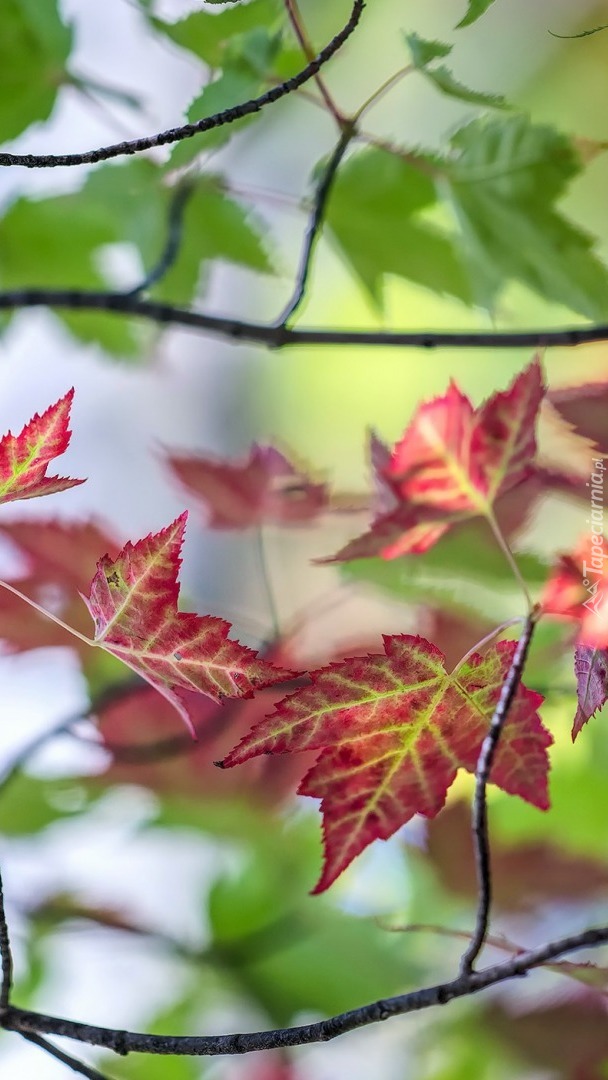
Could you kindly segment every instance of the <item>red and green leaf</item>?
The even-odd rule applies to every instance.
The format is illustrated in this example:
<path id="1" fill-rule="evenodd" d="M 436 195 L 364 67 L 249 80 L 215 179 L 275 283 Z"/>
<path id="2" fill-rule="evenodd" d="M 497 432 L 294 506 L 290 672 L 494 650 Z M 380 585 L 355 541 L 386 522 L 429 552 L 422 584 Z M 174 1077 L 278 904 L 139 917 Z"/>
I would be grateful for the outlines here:
<path id="1" fill-rule="evenodd" d="M 98 563 L 87 603 L 96 626 L 95 643 L 122 660 L 151 684 L 173 704 L 190 728 L 194 730 L 187 696 L 193 691 L 202 692 L 217 702 L 224 697 L 249 697 L 255 689 L 273 684 L 292 675 L 259 658 L 254 651 L 229 638 L 230 624 L 219 618 L 178 611 L 180 554 L 187 517 L 185 513 L 165 529 L 135 543 L 128 542 L 114 561 L 107 554 Z"/>
<path id="2" fill-rule="evenodd" d="M 320 749 L 321 755 L 301 783 L 299 793 L 321 798 L 324 816 L 325 866 L 314 892 L 325 890 L 363 849 L 377 838 L 386 839 L 418 812 L 432 819 L 441 809 L 459 767 L 475 772 L 479 752 L 515 650 L 514 642 L 503 642 L 489 649 L 484 657 L 475 653 L 454 674 L 446 673 L 443 654 L 424 638 L 405 635 L 385 638 L 385 654 L 351 658 L 311 673 L 312 685 L 285 698 L 221 763 L 228 768 L 258 755 Z M 517 692 L 490 778 L 508 793 L 517 794 L 539 808 L 547 809 L 548 746 L 553 742 L 536 712 L 543 697 L 521 686 Z"/>
<path id="3" fill-rule="evenodd" d="M 479 515 L 492 519 L 496 501 L 532 476 L 536 451 L 535 425 L 544 392 L 540 362 L 537 358 L 514 382 L 507 391 L 495 393 L 477 410 L 453 382 L 446 394 L 420 406 L 401 440 L 393 448 L 389 461 L 383 465 L 377 444 L 373 446 L 379 486 L 386 500 L 388 488 L 394 497 L 394 506 L 376 518 L 369 532 L 351 542 L 330 561 L 343 561 L 376 555 L 386 558 L 427 551 L 454 523 Z"/>
<path id="4" fill-rule="evenodd" d="M 66 451 L 70 441 L 69 416 L 74 393 L 72 388 L 66 395 L 40 415 L 36 413 L 17 436 L 9 432 L 0 440 L 0 503 L 50 494 L 81 484 L 84 480 L 45 475 L 49 464 Z"/>

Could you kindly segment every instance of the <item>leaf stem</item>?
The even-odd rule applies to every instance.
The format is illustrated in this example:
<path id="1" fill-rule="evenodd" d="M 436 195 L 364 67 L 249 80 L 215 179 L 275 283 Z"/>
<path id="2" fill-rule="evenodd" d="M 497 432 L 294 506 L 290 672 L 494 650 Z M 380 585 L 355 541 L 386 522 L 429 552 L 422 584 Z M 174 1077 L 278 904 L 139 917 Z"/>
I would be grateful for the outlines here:
<path id="1" fill-rule="evenodd" d="M 272 641 L 278 641 L 281 636 L 281 630 L 279 617 L 270 578 L 269 568 L 266 553 L 265 540 L 263 527 L 260 523 L 255 531 L 256 535 L 256 547 L 264 593 L 266 598 L 271 625 Z"/>
<path id="2" fill-rule="evenodd" d="M 98 643 L 82 634 L 77 630 L 66 623 L 59 617 L 50 612 L 40 605 L 38 603 L 4 580 L 0 579 L 0 587 L 6 590 L 21 599 L 40 614 L 58 625 L 67 632 L 91 647 L 95 647 Z"/>
<path id="3" fill-rule="evenodd" d="M 487 518 L 495 538 L 500 548 L 504 554 L 523 593 L 527 604 L 529 614 L 533 611 L 534 605 L 526 584 L 508 543 L 503 534 L 492 510 L 487 514 Z"/>
<path id="4" fill-rule="evenodd" d="M 471 647 L 458 662 L 454 667 L 454 671 L 456 671 L 465 664 L 472 655 L 494 639 L 499 634 L 506 629 L 522 622 L 522 617 L 515 617 L 505 621 L 496 627 Z"/>
<path id="5" fill-rule="evenodd" d="M 373 106 L 398 82 L 403 78 L 418 69 L 412 64 L 408 64 L 385 80 L 361 105 L 353 116 L 353 122 L 358 122 L 365 113 Z"/>

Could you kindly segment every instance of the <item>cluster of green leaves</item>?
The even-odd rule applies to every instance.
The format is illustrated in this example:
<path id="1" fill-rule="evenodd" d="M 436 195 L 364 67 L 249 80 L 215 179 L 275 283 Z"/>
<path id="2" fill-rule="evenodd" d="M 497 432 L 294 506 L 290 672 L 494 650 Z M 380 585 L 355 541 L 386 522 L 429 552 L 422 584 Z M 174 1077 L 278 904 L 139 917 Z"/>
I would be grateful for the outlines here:
<path id="1" fill-rule="evenodd" d="M 90 603 L 104 654 L 79 642 L 96 722 L 109 754 L 106 773 L 94 779 L 45 780 L 19 771 L 0 786 L 0 833 L 24 841 L 89 820 L 125 784 L 142 786 L 155 796 L 144 827 L 166 837 L 182 829 L 198 847 L 221 842 L 237 869 L 218 872 L 198 902 L 208 937 L 197 947 L 152 933 L 120 912 L 64 893 L 33 901 L 27 913 L 26 972 L 17 985 L 18 1004 L 35 1006 L 46 989 L 57 935 L 74 922 L 107 935 L 111 947 L 120 948 L 121 934 L 141 935 L 176 961 L 175 1000 L 147 1026 L 177 1034 L 201 1030 L 218 1005 L 253 1010 L 262 1025 L 284 1025 L 302 1013 L 329 1014 L 442 977 L 461 952 L 462 941 L 433 931 L 398 933 L 408 923 L 469 926 L 476 892 L 468 816 L 459 797 L 430 825 L 424 852 L 395 840 L 393 862 L 406 866 L 409 895 L 394 916 L 394 931 L 339 910 L 334 899 L 306 897 L 320 860 L 316 821 L 309 815 L 291 817 L 293 793 L 305 759 L 309 792 L 328 796 L 322 767 L 311 781 L 314 757 L 264 757 L 278 746 L 276 730 L 264 733 L 264 717 L 286 694 L 273 685 L 242 701 L 243 671 L 230 672 L 237 701 L 219 705 L 185 689 L 185 710 L 200 742 L 182 736 L 166 700 L 145 684 L 103 695 L 121 675 L 115 656 L 137 661 L 148 681 L 158 686 L 158 656 L 149 656 L 160 639 L 168 667 L 183 667 L 190 641 L 173 637 L 176 626 L 200 635 L 204 620 L 177 611 L 177 572 L 182 523 L 123 549 L 91 524 L 21 521 L 2 524 L 28 564 L 18 588 L 34 601 L 52 594 L 64 620 L 85 635 L 88 616 L 76 593 L 87 593 L 100 555 Z M 471 110 L 440 150 L 377 139 L 366 110 L 333 185 L 325 219 L 326 236 L 379 310 L 391 275 L 496 317 L 507 289 L 515 282 L 543 303 L 595 321 L 608 315 L 608 273 L 594 238 L 569 217 L 563 202 L 591 156 L 603 149 L 527 117 L 501 96 L 463 84 L 449 66 L 454 46 L 403 33 L 409 77 Z M 260 121 L 256 115 L 175 145 L 165 161 L 140 157 L 96 167 L 71 194 L 10 197 L 0 216 L 0 289 L 34 286 L 114 289 L 103 249 L 125 243 L 137 254 L 142 280 L 163 252 L 173 200 L 184 169 L 190 189 L 176 261 L 148 291 L 151 297 L 185 306 L 203 297 L 214 262 L 223 261 L 269 277 L 278 270 L 268 227 L 231 189 L 229 168 L 216 153 Z M 501 923 L 519 934 L 523 912 L 538 935 L 548 908 L 586 921 L 608 891 L 604 865 L 606 745 L 599 725 L 566 754 L 572 697 L 571 623 L 541 623 L 526 671 L 529 739 L 532 705 L 545 694 L 544 718 L 556 740 L 551 777 L 552 811 L 545 815 L 498 789 L 492 795 L 494 887 Z M 571 1080 L 583 1070 L 605 1068 L 605 968 L 574 965 L 557 970 L 570 978 L 573 1001 L 562 1006 L 541 998 L 537 1010 L 512 1017 L 506 996 L 485 1007 L 476 1002 L 403 1036 L 402 1050 L 415 1055 L 420 1080 L 458 1080 L 469 1076 L 515 1078 L 534 1068 Z M 477 521 L 465 521 L 426 551 L 389 560 L 376 553 L 344 563 L 343 578 L 413 607 L 447 658 L 444 670 L 428 642 L 406 645 L 408 659 L 435 665 L 426 683 L 441 686 L 467 646 L 522 608 L 508 564 Z M 298 70 L 304 61 L 282 0 L 209 3 L 174 23 L 157 15 L 150 0 L 138 0 L 145 26 L 201 69 L 201 88 L 184 113 L 189 122 L 242 102 Z M 207 506 L 209 527 L 228 529 L 311 523 L 333 508 L 326 485 L 313 483 L 272 447 L 257 447 L 240 463 L 172 457 L 168 463 L 193 498 Z M 0 38 L 0 142 L 10 140 L 50 116 L 63 87 L 86 91 L 88 82 L 72 68 L 73 33 L 56 0 L 7 0 Z M 46 414 L 3 443 L 5 464 L 19 458 L 21 494 L 10 493 L 14 475 L 3 473 L 0 501 L 58 490 L 75 482 L 45 476 L 47 461 L 61 452 L 66 430 L 36 441 Z M 60 314 L 74 336 L 118 356 L 145 356 L 150 338 L 131 320 L 97 313 Z M 66 644 L 65 632 L 3 592 L 0 604 L 0 638 L 13 651 Z M 606 383 L 551 396 L 555 408 L 605 455 Z M 605 698 L 604 645 L 579 645 L 579 729 Z M 107 1066 L 116 1077 L 192 1080 L 208 1068 L 192 1061 L 136 1058 Z M 580 566 L 572 554 L 554 579 L 553 612 L 581 618 Z M 547 733 L 534 719 L 536 773 L 516 788 L 531 801 L 545 805 Z M 301 664 L 286 640 L 246 672 L 260 685 L 274 663 L 274 679 Z M 245 1064 L 246 1080 L 306 1080 L 308 1070 L 284 1060 Z M 525 508 L 548 489 L 540 470 L 505 510 L 506 533 L 517 533 Z M 498 691 L 497 651 L 485 669 L 475 661 L 448 691 L 473 701 L 475 674 Z M 390 834 L 405 817 L 403 799 L 387 825 L 346 843 L 324 885 L 373 837 Z M 163 564 L 165 594 L 140 590 L 141 610 L 130 604 L 143 558 Z M 535 552 L 518 555 L 519 570 L 536 596 L 547 578 L 549 565 Z M 317 675 L 317 685 L 362 680 L 361 659 L 334 664 Z M 213 768 L 241 740 L 261 756 L 228 774 Z M 401 678 L 399 664 L 375 645 L 367 679 Z M 470 0 L 458 27 L 469 27 L 490 9 L 493 0 Z M 337 790 L 327 832 L 350 807 Z M 305 685 L 282 711 L 304 707 L 313 690 Z M 477 745 L 451 759 L 473 770 Z M 359 768 L 350 745 L 342 748 L 341 769 Z M 575 1027 L 586 1034 L 580 1042 L 559 1040 Z M 310 169 L 313 188 L 326 163 L 324 158 Z M 386 488 L 387 470 L 378 466 L 375 479 Z M 586 497 L 580 476 L 570 494 Z M 433 797 L 442 802 L 451 773 Z M 497 942 L 496 948 L 512 952 L 519 943 Z M 216 674 L 199 689 L 218 688 Z"/>
<path id="2" fill-rule="evenodd" d="M 594 239 L 567 217 L 559 203 L 585 167 L 575 139 L 511 110 L 503 98 L 461 85 L 444 62 L 453 47 L 411 34 L 404 38 L 404 58 L 409 51 L 413 72 L 431 83 L 437 91 L 487 113 L 454 131 L 445 152 L 432 154 L 400 144 L 365 148 L 366 119 L 337 178 L 327 215 L 328 234 L 376 304 L 381 305 L 383 280 L 393 274 L 468 305 L 495 312 L 506 287 L 516 281 L 545 301 L 594 320 L 608 315 L 608 271 L 594 249 Z M 164 166 L 145 159 L 114 163 L 97 168 L 74 194 L 43 198 L 21 198 L 6 206 L 0 222 L 0 288 L 27 286 L 113 288 L 100 256 L 107 245 L 128 243 L 137 251 L 144 277 L 163 251 L 176 170 L 190 167 L 195 189 L 186 209 L 182 244 L 175 265 L 150 291 L 151 296 L 186 306 L 201 297 L 212 261 L 221 259 L 265 275 L 276 270 L 265 225 L 230 194 L 228 176 L 206 166 L 207 157 L 258 119 L 253 116 L 176 144 Z M 185 112 L 191 122 L 248 99 L 301 67 L 301 56 L 281 0 L 253 0 L 217 10 L 198 10 L 176 22 L 161 20 L 142 4 L 142 14 L 153 31 L 205 65 L 204 87 Z M 8 115 L 0 114 L 0 137 L 11 138 L 51 113 L 61 86 L 85 87 L 85 82 L 69 71 L 71 30 L 61 22 L 55 0 L 45 0 L 35 7 L 10 0 L 8 22 L 11 28 L 0 44 L 0 88 Z M 150 340 L 128 321 L 97 314 L 69 313 L 61 316 L 80 339 L 99 342 L 110 354 L 137 355 Z M 461 26 L 474 22 L 489 5 L 471 3 Z"/>

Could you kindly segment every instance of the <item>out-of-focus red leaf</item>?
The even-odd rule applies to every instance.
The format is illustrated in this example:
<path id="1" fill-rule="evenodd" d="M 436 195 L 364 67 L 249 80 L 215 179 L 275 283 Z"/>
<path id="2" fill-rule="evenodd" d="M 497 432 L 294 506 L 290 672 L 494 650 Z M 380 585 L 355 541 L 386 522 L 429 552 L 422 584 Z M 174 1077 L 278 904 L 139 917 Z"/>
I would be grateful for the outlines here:
<path id="1" fill-rule="evenodd" d="M 219 704 L 199 694 L 189 694 L 188 709 L 197 737 L 195 742 L 185 733 L 174 710 L 167 700 L 148 686 L 143 686 L 130 694 L 104 707 L 97 715 L 98 727 L 112 759 L 103 778 L 112 783 L 135 783 L 160 794 L 199 799 L 240 797 L 267 806 L 278 805 L 295 792 L 301 773 L 301 763 L 288 755 L 278 760 L 262 756 L 235 773 L 222 773 L 212 764 L 255 724 L 284 696 L 284 689 L 269 688 L 259 691 L 254 698 L 230 700 Z"/>
<path id="2" fill-rule="evenodd" d="M 312 482 L 308 476 L 298 469 L 275 447 L 253 444 L 247 459 L 235 463 L 202 456 L 169 456 L 167 460 L 174 473 L 190 494 L 203 503 L 207 512 L 207 523 L 210 528 L 225 529 L 243 529 L 268 523 L 280 525 L 297 525 L 312 521 L 328 507 L 328 493 L 326 485 Z"/>
<path id="3" fill-rule="evenodd" d="M 66 623 L 85 635 L 90 631 L 90 618 L 78 594 L 88 588 L 100 551 L 109 551 L 115 556 L 120 546 L 99 524 L 92 522 L 65 523 L 53 520 L 30 520 L 0 524 L 0 533 L 14 544 L 25 563 L 24 573 L 12 578 L 21 592 L 61 617 Z M 7 652 L 16 652 L 51 646 L 69 646 L 85 654 L 90 651 L 84 644 L 10 593 L 0 589 L 0 638 Z"/>
<path id="4" fill-rule="evenodd" d="M 388 465 L 382 444 L 377 440 L 371 445 L 372 461 L 382 496 L 381 511 L 368 533 L 350 542 L 329 561 L 344 561 L 377 555 L 387 558 L 427 551 L 454 523 L 479 515 L 491 518 L 496 501 L 532 476 L 536 451 L 535 424 L 544 392 L 540 362 L 538 358 L 514 380 L 508 391 L 495 393 L 477 410 L 453 382 L 446 394 L 420 406 L 405 433 L 392 450 Z M 390 508 L 389 495 L 394 496 L 395 504 Z"/>
<path id="5" fill-rule="evenodd" d="M 578 434 L 591 441 L 595 444 L 600 454 L 608 455 L 608 382 L 605 381 L 558 389 L 550 392 L 547 397 L 551 403 Z"/>
<path id="6" fill-rule="evenodd" d="M 276 1051 L 258 1056 L 238 1074 L 238 1080 L 297 1080 L 298 1074 L 290 1061 L 285 1058 L 285 1054 L 280 1051 Z"/>
<path id="7" fill-rule="evenodd" d="M 404 635 L 384 638 L 385 654 L 357 657 L 311 672 L 312 684 L 283 699 L 272 714 L 254 728 L 222 762 L 227 768 L 263 754 L 280 754 L 292 751 L 312 750 L 323 751 L 300 785 L 299 793 L 323 799 L 325 860 L 322 876 L 314 891 L 324 891 L 363 849 L 377 838 L 387 839 L 417 812 L 433 818 L 441 809 L 459 766 L 475 772 L 479 753 L 517 644 L 509 641 L 492 646 L 483 657 L 475 653 L 454 673 L 447 675 L 442 653 L 424 638 Z M 536 711 L 543 697 L 520 685 L 514 701 L 492 771 L 492 782 L 546 810 L 547 806 L 548 747 L 552 741 Z"/>
<path id="8" fill-rule="evenodd" d="M 223 619 L 178 611 L 180 554 L 187 517 L 185 512 L 166 528 L 135 543 L 128 542 L 114 561 L 107 554 L 99 560 L 86 603 L 95 621 L 95 642 L 130 666 L 171 702 L 192 731 L 193 723 L 190 713 L 193 690 L 218 701 L 223 697 L 248 697 L 257 689 L 291 677 L 292 673 L 278 669 L 258 657 L 254 651 L 229 638 L 230 624 Z"/>
<path id="9" fill-rule="evenodd" d="M 545 1074 L 570 1080 L 601 1080 L 605 1073 L 602 1066 L 608 1056 L 608 1012 L 605 1003 L 600 995 L 588 991 L 569 1001 L 546 1005 L 528 1012 L 514 1011 L 496 1001 L 482 1010 L 479 1015 L 480 1028 L 486 1032 L 499 1034 L 511 1052 L 520 1055 L 536 1073 L 540 1070 Z"/>
<path id="10" fill-rule="evenodd" d="M 579 621 L 579 643 L 600 649 L 608 647 L 608 546 L 602 534 L 590 535 L 582 539 L 574 552 L 559 556 L 543 594 L 542 607 L 545 613 L 568 617 Z"/>
<path id="11" fill-rule="evenodd" d="M 504 846 L 493 837 L 492 844 L 492 879 L 493 899 L 498 908 L 508 911 L 533 911 L 544 903 L 560 903 L 587 900 L 608 894 L 608 867 L 590 857 L 571 854 L 550 843 L 520 843 L 516 846 Z M 432 864 L 444 888 L 454 894 L 476 901 L 478 888 L 471 832 L 471 808 L 463 799 L 449 804 L 440 816 L 429 823 L 425 858 Z"/>
<path id="12" fill-rule="evenodd" d="M 70 440 L 69 415 L 74 393 L 73 387 L 66 395 L 40 415 L 36 413 L 16 437 L 9 431 L 0 441 L 0 503 L 35 497 L 58 492 L 83 483 L 82 479 L 73 479 L 45 475 L 50 462 L 65 452 Z"/>

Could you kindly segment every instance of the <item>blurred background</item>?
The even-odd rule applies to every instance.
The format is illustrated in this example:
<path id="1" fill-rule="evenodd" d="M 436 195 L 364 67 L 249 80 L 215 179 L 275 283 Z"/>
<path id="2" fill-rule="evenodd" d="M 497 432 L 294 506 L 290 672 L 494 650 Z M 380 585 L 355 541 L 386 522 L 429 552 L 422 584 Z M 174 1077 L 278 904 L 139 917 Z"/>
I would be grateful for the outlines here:
<path id="1" fill-rule="evenodd" d="M 431 932 L 398 933 L 408 923 L 471 926 L 474 889 L 465 803 L 471 783 L 459 780 L 446 812 L 428 829 L 415 820 L 388 844 L 373 844 L 322 899 L 309 897 L 319 866 L 319 815 L 312 801 L 292 797 L 297 771 L 230 774 L 225 789 L 209 768 L 205 750 L 151 765 L 111 758 L 89 721 L 44 745 L 0 790 L 1 861 L 16 955 L 17 1003 L 110 1026 L 181 1033 L 237 1030 L 304 1021 L 447 976 L 454 968 L 463 942 Z M 433 603 L 423 596 L 440 575 L 436 564 L 393 568 L 380 584 L 374 566 L 343 571 L 311 564 L 363 530 L 367 512 L 325 515 L 308 527 L 227 532 L 206 530 L 204 508 L 169 472 L 166 452 L 245 459 L 252 441 L 277 445 L 356 506 L 371 488 L 365 432 L 372 427 L 390 444 L 402 433 L 417 403 L 443 391 L 452 377 L 475 403 L 508 384 L 530 359 L 530 351 L 295 348 L 272 352 L 175 329 L 139 325 L 123 340 L 114 320 L 72 324 L 47 310 L 23 310 L 6 322 L 0 342 L 1 431 L 15 430 L 74 385 L 73 440 L 59 472 L 89 479 L 70 493 L 3 507 L 1 576 L 23 576 L 27 563 L 11 525 L 94 520 L 118 543 L 159 530 L 186 507 L 191 510 L 181 582 L 189 609 L 225 616 L 240 639 L 259 648 L 280 630 L 301 663 L 379 646 L 381 633 L 420 631 L 461 656 L 488 623 L 519 613 L 516 590 L 493 562 L 472 603 L 442 601 L 473 587 L 452 568 Z M 608 139 L 604 104 L 608 87 L 608 32 L 568 41 L 556 38 L 608 23 L 608 5 L 564 0 L 497 0 L 475 25 L 457 31 L 463 0 L 372 0 L 359 30 L 323 76 L 344 114 L 350 114 L 409 60 L 405 32 L 453 44 L 449 68 L 467 86 L 507 97 L 520 112 L 575 138 L 587 165 L 559 202 L 560 211 L 594 238 L 599 258 L 608 261 L 608 163 L 597 144 Z M 290 1058 L 197 1062 L 170 1059 L 96 1060 L 115 1078 L 251 1080 L 363 1080 L 372 1069 L 385 1080 L 608 1075 L 604 992 L 542 971 L 530 983 L 421 1017 L 353 1034 L 335 1044 L 298 1051 Z M 599 722 L 571 749 L 572 677 L 548 630 L 530 677 L 549 697 L 546 720 L 555 736 L 552 812 L 545 816 L 499 793 L 492 800 L 498 882 L 496 930 L 528 945 L 600 919 L 608 883 L 605 796 L 608 755 Z M 211 141 L 190 161 L 160 150 L 150 154 L 170 186 L 183 170 L 217 176 L 251 230 L 252 257 L 209 256 L 191 292 L 206 311 L 265 322 L 276 318 L 292 292 L 316 168 L 337 142 L 334 120 L 305 95 L 294 95 L 267 110 L 225 144 Z M 73 29 L 69 82 L 60 85 L 48 119 L 7 138 L 2 150 L 40 154 L 85 149 L 178 125 L 213 73 L 210 66 L 163 28 L 217 4 L 62 0 L 60 18 Z M 580 305 L 552 302 L 515 281 L 506 285 L 490 313 L 387 272 L 375 299 L 328 228 L 320 240 L 298 326 L 466 329 L 547 326 L 584 322 Z M 118 674 L 116 668 L 85 670 L 68 641 L 2 656 L 0 748 L 5 775 L 32 739 L 90 710 L 90 698 Z M 26 232 L 17 258 L 9 225 L 22 201 L 77 196 L 99 169 L 0 170 L 0 288 L 55 282 L 45 223 Z M 370 111 L 364 124 L 375 140 L 443 154 L 454 132 L 482 111 L 415 76 L 402 79 Z M 582 500 L 551 493 L 520 540 L 538 584 L 553 552 L 570 547 L 585 525 Z M 551 349 L 543 359 L 550 390 L 608 379 L 608 350 L 603 344 L 572 350 Z M 95 252 L 95 272 L 116 287 L 133 287 L 144 274 L 141 245 L 110 238 Z M 0 1043 L 2 1076 L 59 1079 L 66 1068 L 6 1034 Z M 545 451 L 585 476 L 591 451 L 551 414 L 543 429 Z M 110 744 L 137 742 L 157 719 L 148 699 L 137 714 L 108 709 L 100 726 Z M 347 16 L 348 3 L 299 0 L 303 22 L 316 46 L 330 39 Z M 122 213 L 111 185 L 99 199 L 105 214 Z M 31 4 L 11 0 L 17 21 Z M 476 573 L 474 548 L 464 569 Z"/>

